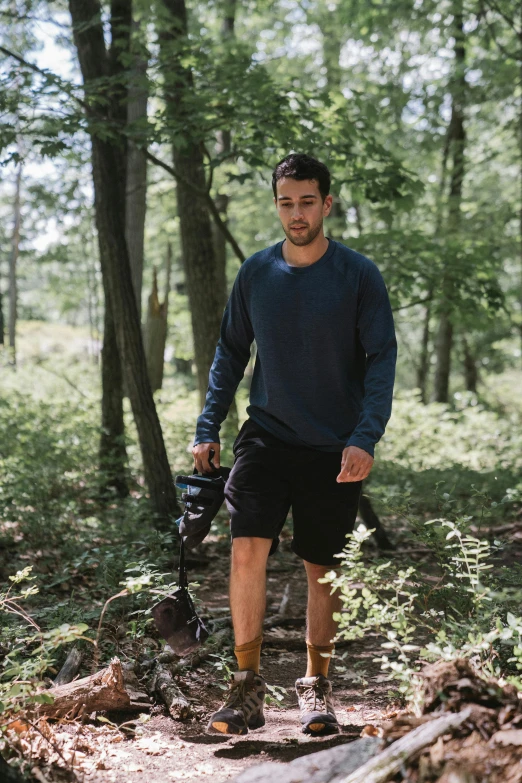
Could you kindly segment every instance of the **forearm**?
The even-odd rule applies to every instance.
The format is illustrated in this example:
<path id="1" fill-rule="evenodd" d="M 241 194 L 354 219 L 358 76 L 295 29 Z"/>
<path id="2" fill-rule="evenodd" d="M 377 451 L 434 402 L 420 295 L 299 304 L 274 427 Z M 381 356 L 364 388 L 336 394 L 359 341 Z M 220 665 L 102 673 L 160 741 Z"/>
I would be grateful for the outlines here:
<path id="1" fill-rule="evenodd" d="M 363 402 L 363 409 L 356 426 L 346 445 L 354 445 L 363 449 L 373 456 L 375 445 L 383 435 L 388 421 L 391 415 L 397 348 L 395 336 L 393 335 L 388 342 L 376 356 L 369 358 L 364 381 L 365 392 Z"/>
<path id="2" fill-rule="evenodd" d="M 250 351 L 235 351 L 229 348 L 220 340 L 217 346 L 214 360 L 209 373 L 209 384 L 206 396 L 204 408 L 197 420 L 196 433 L 194 445 L 204 442 L 220 443 L 219 433 L 222 423 L 226 417 L 238 386 L 243 377 L 245 368 L 250 358 Z"/>

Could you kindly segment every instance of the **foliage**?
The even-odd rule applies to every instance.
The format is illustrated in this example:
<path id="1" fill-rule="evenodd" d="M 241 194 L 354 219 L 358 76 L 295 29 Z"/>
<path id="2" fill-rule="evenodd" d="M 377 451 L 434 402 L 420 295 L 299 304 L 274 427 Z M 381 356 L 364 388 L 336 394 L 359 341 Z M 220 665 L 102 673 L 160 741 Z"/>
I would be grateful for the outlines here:
<path id="1" fill-rule="evenodd" d="M 338 614 L 340 639 L 356 639 L 371 631 L 386 639 L 380 646 L 387 651 L 378 659 L 382 669 L 398 682 L 398 691 L 417 713 L 421 708 L 418 672 L 426 661 L 468 657 L 484 672 L 514 683 L 522 689 L 518 671 L 522 669 L 522 618 L 517 615 L 520 602 L 520 588 L 512 582 L 513 575 L 510 569 L 494 569 L 494 555 L 502 546 L 500 540 L 493 543 L 468 533 L 474 519 L 473 515 L 433 519 L 423 522 L 409 518 L 415 533 L 414 539 L 426 546 L 438 568 L 434 574 L 413 565 L 402 567 L 391 560 L 365 563 L 362 546 L 372 533 L 361 526 L 352 534 L 341 556 L 341 571 L 328 573 L 324 580 L 340 591 L 344 609 Z"/>

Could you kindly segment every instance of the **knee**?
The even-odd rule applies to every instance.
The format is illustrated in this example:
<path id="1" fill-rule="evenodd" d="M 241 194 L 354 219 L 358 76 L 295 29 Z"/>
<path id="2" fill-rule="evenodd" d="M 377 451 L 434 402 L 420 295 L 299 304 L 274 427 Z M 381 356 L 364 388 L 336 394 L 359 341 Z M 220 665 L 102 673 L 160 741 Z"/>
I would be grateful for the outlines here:
<path id="1" fill-rule="evenodd" d="M 266 567 L 266 563 L 271 542 L 270 540 L 247 537 L 233 538 L 232 547 L 232 567 L 235 569 L 253 569 Z"/>
<path id="2" fill-rule="evenodd" d="M 332 570 L 331 567 L 327 567 L 320 565 L 310 563 L 306 561 L 305 566 L 307 575 L 309 583 L 317 583 L 319 579 L 323 578 L 328 572 Z M 319 586 L 326 587 L 330 587 L 327 585 L 322 584 Z"/>

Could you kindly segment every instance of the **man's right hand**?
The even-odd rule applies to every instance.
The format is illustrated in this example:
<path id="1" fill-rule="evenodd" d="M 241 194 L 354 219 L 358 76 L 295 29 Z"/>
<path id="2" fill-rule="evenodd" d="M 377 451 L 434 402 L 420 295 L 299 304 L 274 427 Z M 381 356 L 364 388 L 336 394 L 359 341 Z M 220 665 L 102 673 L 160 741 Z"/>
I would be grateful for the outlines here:
<path id="1" fill-rule="evenodd" d="M 199 473 L 213 473 L 214 469 L 209 461 L 210 451 L 213 450 L 214 454 L 212 458 L 212 463 L 216 469 L 220 467 L 220 443 L 199 443 L 193 447 L 192 452 L 194 459 L 194 465 Z"/>

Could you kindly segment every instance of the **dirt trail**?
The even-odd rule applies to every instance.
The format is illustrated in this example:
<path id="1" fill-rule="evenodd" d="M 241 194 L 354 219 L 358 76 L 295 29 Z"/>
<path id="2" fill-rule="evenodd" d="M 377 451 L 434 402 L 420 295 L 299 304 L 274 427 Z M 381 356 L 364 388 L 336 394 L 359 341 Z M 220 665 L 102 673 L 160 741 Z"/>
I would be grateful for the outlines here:
<path id="1" fill-rule="evenodd" d="M 88 776 L 86 780 L 127 782 L 141 780 L 153 783 L 169 780 L 203 781 L 210 778 L 215 783 L 228 780 L 247 767 L 268 760 L 285 762 L 315 751 L 357 739 L 366 724 L 379 722 L 389 702 L 387 694 L 389 686 L 379 673 L 379 665 L 371 661 L 380 651 L 378 640 L 370 637 L 361 642 L 341 645 L 330 670 L 342 732 L 338 736 L 314 739 L 301 734 L 294 684 L 297 678 L 304 675 L 306 658 L 303 624 L 300 628 L 275 628 L 265 631 L 261 668 L 261 672 L 270 685 L 283 687 L 281 703 L 274 699 L 266 708 L 266 726 L 241 737 L 207 735 L 205 729 L 208 717 L 222 702 L 225 676 L 218 658 L 209 658 L 195 670 L 176 680 L 184 692 L 193 702 L 199 717 L 187 723 L 176 722 L 164 714 L 155 714 L 141 727 L 143 732 L 140 736 L 110 744 L 101 752 L 100 763 L 104 768 Z M 290 550 L 286 540 L 268 566 L 268 615 L 278 610 L 286 585 L 290 585 L 290 617 L 305 618 L 306 582 L 302 563 Z M 198 595 L 202 602 L 201 611 L 219 617 L 227 614 L 228 553 L 225 548 L 210 544 L 201 550 L 209 559 L 208 566 L 192 568 L 190 577 L 200 580 Z M 234 669 L 232 648 L 223 650 L 223 658 Z"/>

